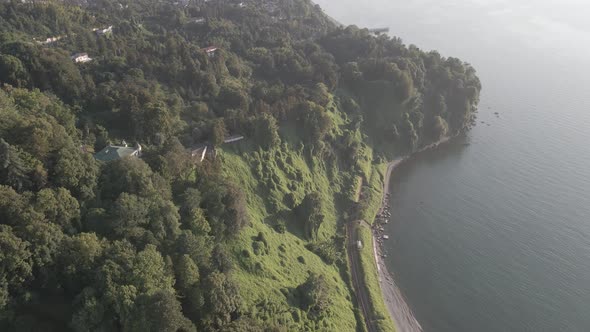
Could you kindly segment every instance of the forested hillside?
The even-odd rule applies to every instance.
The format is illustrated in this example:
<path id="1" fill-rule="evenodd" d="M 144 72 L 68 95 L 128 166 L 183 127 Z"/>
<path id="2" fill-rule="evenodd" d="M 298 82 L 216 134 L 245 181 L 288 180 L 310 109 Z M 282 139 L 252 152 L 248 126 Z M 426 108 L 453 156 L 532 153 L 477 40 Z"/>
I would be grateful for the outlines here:
<path id="1" fill-rule="evenodd" d="M 467 129 L 472 122 L 481 86 L 473 68 L 459 60 L 405 46 L 400 39 L 371 35 L 367 29 L 337 27 L 309 0 L 192 1 L 100 0 L 71 3 L 58 1 L 5 1 L 0 4 L 0 325 L 1 331 L 337 331 L 364 330 L 350 284 L 344 245 L 344 222 L 363 217 L 375 188 L 376 164 Z M 123 139 L 131 146 L 141 145 L 141 157 L 130 156 L 108 161 L 98 161 L 94 154 L 122 144 Z M 245 138 L 236 142 L 223 142 L 237 135 Z M 192 152 L 209 147 L 202 157 Z"/>

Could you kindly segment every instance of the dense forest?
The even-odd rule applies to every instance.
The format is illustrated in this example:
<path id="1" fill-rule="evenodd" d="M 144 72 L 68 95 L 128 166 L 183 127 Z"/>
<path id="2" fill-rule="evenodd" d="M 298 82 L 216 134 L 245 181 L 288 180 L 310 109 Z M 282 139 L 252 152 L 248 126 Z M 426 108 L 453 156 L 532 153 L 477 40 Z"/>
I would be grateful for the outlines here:
<path id="1" fill-rule="evenodd" d="M 244 2 L 223 0 L 91 0 L 82 2 L 42 1 L 2 1 L 0 14 L 0 330 L 5 331 L 346 331 L 363 329 L 348 277 L 342 223 L 362 216 L 373 175 L 373 165 L 468 129 L 472 122 L 481 86 L 473 68 L 462 61 L 402 44 L 401 39 L 372 34 L 365 28 L 337 26 L 310 0 L 249 0 Z M 98 152 L 123 142 L 141 145 L 141 158 L 129 156 L 106 162 L 93 157 Z M 190 151 L 210 147 L 202 159 Z M 224 142 L 233 134 L 245 137 L 239 142 Z"/>

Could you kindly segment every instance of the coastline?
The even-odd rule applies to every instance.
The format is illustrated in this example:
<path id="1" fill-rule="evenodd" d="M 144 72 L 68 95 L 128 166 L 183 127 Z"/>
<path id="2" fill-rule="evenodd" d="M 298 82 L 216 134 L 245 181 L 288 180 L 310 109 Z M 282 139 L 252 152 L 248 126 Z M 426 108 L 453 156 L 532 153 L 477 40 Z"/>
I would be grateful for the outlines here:
<path id="1" fill-rule="evenodd" d="M 412 312 L 399 288 L 396 283 L 392 273 L 389 272 L 383 259 L 382 236 L 379 229 L 380 224 L 375 221 L 372 228 L 372 237 L 373 253 L 377 269 L 379 282 L 383 298 L 397 331 L 404 332 L 421 332 L 422 328 Z M 396 168 L 417 154 L 437 147 L 449 141 L 452 137 L 446 137 L 436 142 L 428 145 L 409 155 L 397 158 L 388 163 L 386 172 L 383 182 L 382 203 L 378 213 L 375 219 L 389 210 L 389 188 L 391 175 Z"/>

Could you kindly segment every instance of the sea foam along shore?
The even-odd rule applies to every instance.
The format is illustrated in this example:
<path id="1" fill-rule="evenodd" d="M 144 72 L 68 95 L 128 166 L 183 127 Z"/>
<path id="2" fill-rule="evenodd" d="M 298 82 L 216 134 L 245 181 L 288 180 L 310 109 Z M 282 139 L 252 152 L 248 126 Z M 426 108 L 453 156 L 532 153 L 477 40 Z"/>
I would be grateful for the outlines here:
<path id="1" fill-rule="evenodd" d="M 389 272 L 382 258 L 382 249 L 379 245 L 378 240 L 383 235 L 379 234 L 378 223 L 373 223 L 373 250 L 378 272 L 380 286 L 384 300 L 397 330 L 401 332 L 421 332 L 422 328 L 404 298 L 393 277 Z M 400 165 L 419 153 L 437 147 L 442 144 L 449 141 L 451 137 L 446 137 L 436 142 L 424 147 L 417 151 L 407 156 L 401 157 L 389 162 L 383 183 L 382 205 L 378 214 L 381 215 L 389 209 L 389 200 L 388 198 L 389 184 L 392 172 Z"/>

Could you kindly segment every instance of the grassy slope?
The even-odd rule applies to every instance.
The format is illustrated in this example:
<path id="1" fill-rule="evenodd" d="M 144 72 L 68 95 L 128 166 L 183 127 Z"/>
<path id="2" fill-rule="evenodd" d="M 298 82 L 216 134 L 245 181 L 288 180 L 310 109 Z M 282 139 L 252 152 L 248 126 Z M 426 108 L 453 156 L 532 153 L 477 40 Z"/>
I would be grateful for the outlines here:
<path id="1" fill-rule="evenodd" d="M 363 187 L 363 196 L 366 202 L 367 202 L 366 207 L 361 214 L 362 219 L 371 224 L 372 224 L 378 211 L 382 204 L 383 188 L 383 183 L 388 164 L 383 163 L 379 164 L 373 165 L 368 179 L 368 183 Z"/>
<path id="2" fill-rule="evenodd" d="M 358 318 L 359 313 L 351 291 L 349 271 L 339 271 L 336 265 L 328 265 L 319 257 L 304 246 L 310 242 L 304 238 L 299 225 L 285 199 L 290 192 L 297 202 L 301 202 L 305 194 L 314 191 L 319 192 L 323 203 L 325 220 L 320 229 L 319 240 L 327 240 L 341 232 L 345 216 L 338 202 L 342 203 L 347 174 L 315 157 L 307 157 L 299 142 L 294 128 L 285 127 L 282 133 L 284 144 L 270 152 L 261 151 L 248 141 L 225 147 L 220 154 L 224 173 L 242 188 L 245 193 L 252 224 L 242 231 L 232 248 L 239 268 L 233 274 L 239 285 L 247 309 L 256 308 L 249 313 L 258 319 L 279 322 L 290 330 L 329 331 L 345 331 L 364 330 L 362 320 Z M 333 304 L 330 309 L 330 318 L 316 322 L 306 318 L 306 313 L 298 309 L 297 297 L 293 296 L 295 288 L 304 282 L 310 272 L 321 274 L 330 282 Z M 362 190 L 367 204 L 362 216 L 366 221 L 372 222 L 381 202 L 384 175 L 387 164 L 372 165 L 373 151 L 369 146 L 363 145 L 360 166 L 361 176 L 368 180 Z M 372 302 L 373 317 L 378 319 L 381 331 L 394 331 L 393 323 L 390 319 L 381 294 L 376 267 L 371 250 L 368 244 L 361 257 L 365 280 Z M 337 137 L 342 134 L 342 130 L 347 124 L 346 116 L 340 113 L 331 102 L 328 108 L 335 126 L 331 135 Z M 254 242 L 261 231 L 269 245 L 263 253 L 254 254 Z M 278 218 L 285 221 L 288 231 L 282 234 L 276 231 L 273 226 Z M 357 187 L 359 177 L 355 175 L 352 186 Z M 356 132 L 356 139 L 363 141 L 362 133 Z M 257 312 L 263 308 L 271 308 L 272 312 Z M 370 230 L 359 235 L 370 237 Z M 372 243 L 369 239 L 362 238 L 364 243 Z"/>
<path id="3" fill-rule="evenodd" d="M 275 307 L 275 312 L 258 314 L 259 318 L 263 317 L 289 324 L 289 330 L 355 331 L 357 327 L 350 291 L 335 265 L 326 265 L 317 255 L 305 248 L 307 241 L 291 232 L 281 234 L 275 231 L 270 225 L 273 214 L 269 212 L 262 197 L 266 197 L 259 187 L 259 183 L 246 160 L 235 151 L 227 150 L 222 155 L 225 173 L 245 189 L 252 225 L 243 230 L 233 248 L 241 269 L 236 269 L 234 276 L 239 285 L 248 309 L 264 301 L 272 303 L 271 307 Z M 333 304 L 331 308 L 332 317 L 317 324 L 305 319 L 305 313 L 292 307 L 296 307 L 295 299 L 288 294 L 305 281 L 310 271 L 326 276 L 331 287 Z M 290 155 L 293 159 L 293 166 L 303 172 L 305 185 L 314 187 L 322 193 L 327 217 L 321 228 L 320 237 L 326 238 L 330 235 L 336 234 L 337 220 L 332 188 L 325 172 L 312 172 L 302 158 L 292 150 Z M 253 253 L 253 239 L 259 232 L 263 232 L 268 243 L 268 253 L 259 256 Z M 285 172 L 277 172 L 283 183 L 287 182 Z M 244 257 L 242 250 L 250 250 L 250 257 Z M 297 315 L 303 317 L 298 323 Z M 299 257 L 303 257 L 304 263 L 301 263 Z M 278 248 L 283 245 L 283 250 Z"/>

